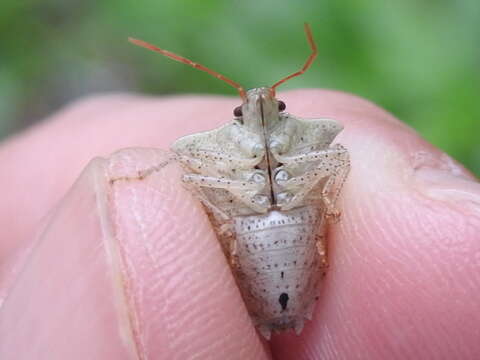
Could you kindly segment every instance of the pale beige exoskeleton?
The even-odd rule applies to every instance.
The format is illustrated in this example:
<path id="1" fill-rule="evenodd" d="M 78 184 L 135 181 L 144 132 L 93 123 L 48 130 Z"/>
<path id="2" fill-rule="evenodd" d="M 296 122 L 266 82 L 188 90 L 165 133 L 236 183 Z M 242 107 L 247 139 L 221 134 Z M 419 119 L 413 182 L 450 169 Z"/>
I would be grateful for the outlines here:
<path id="1" fill-rule="evenodd" d="M 275 88 L 287 80 L 306 71 L 317 54 L 309 26 L 305 24 L 305 29 L 312 53 L 301 70 L 281 80 L 272 86 L 252 89 L 246 92 L 235 82 L 197 63 L 139 40 L 130 39 L 133 43 L 145 47 L 209 73 L 237 88 L 243 101 L 234 111 L 234 119 L 218 129 L 182 137 L 173 144 L 172 150 L 186 172 L 182 180 L 203 203 L 228 259 L 248 310 L 259 331 L 269 340 L 272 331 L 294 329 L 297 334 L 302 330 L 305 318 L 310 318 L 318 295 L 321 280 L 326 270 L 327 256 L 325 233 L 327 219 L 339 217 L 335 203 L 349 170 L 349 158 L 347 150 L 341 145 L 330 145 L 343 126 L 333 119 L 303 120 L 287 113 L 283 102 L 276 99 Z"/>

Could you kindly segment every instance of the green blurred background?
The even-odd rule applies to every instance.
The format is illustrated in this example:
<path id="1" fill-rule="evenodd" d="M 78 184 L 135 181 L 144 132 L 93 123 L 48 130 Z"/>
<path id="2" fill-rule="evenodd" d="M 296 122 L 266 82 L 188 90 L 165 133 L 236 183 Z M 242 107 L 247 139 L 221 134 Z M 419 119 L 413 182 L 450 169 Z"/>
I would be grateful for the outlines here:
<path id="1" fill-rule="evenodd" d="M 325 87 L 354 93 L 367 98 L 384 107 L 415 128 L 427 139 L 463 163 L 478 175 L 480 171 L 480 71 L 480 0 L 404 0 L 298 1 L 248 0 L 226 1 L 200 0 L 175 1 L 89 0 L 4 0 L 0 5 L 0 138 L 4 137 L 41 119 L 71 100 L 94 92 L 113 91 L 138 91 L 156 94 L 191 93 L 235 94 L 235 90 L 203 73 L 131 45 L 126 40 L 127 36 L 138 37 L 198 61 L 249 87 L 271 84 L 303 63 L 308 52 L 302 27 L 305 20 L 311 24 L 319 49 L 318 60 L 308 74 L 284 85 L 282 89 L 305 87 Z"/>

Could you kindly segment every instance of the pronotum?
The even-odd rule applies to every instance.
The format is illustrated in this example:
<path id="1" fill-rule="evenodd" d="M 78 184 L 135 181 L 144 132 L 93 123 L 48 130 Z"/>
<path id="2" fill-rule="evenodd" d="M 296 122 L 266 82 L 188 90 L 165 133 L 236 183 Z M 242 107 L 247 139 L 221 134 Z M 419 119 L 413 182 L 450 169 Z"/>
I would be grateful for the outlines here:
<path id="1" fill-rule="evenodd" d="M 179 138 L 172 146 L 174 157 L 184 168 L 183 182 L 202 202 L 229 262 L 247 308 L 255 325 L 264 337 L 269 339 L 272 331 L 294 330 L 298 335 L 303 328 L 304 320 L 311 318 L 321 281 L 326 272 L 327 258 L 326 226 L 328 221 L 339 219 L 336 201 L 350 168 L 348 151 L 340 144 L 330 145 L 343 126 L 333 119 L 301 119 L 286 112 L 286 104 L 275 97 L 275 89 L 290 78 L 303 74 L 310 66 L 318 53 L 309 26 L 305 23 L 305 30 L 312 52 L 300 70 L 282 79 L 270 87 L 256 88 L 246 91 L 239 84 L 208 68 L 183 57 L 140 40 L 129 38 L 131 42 L 206 72 L 237 88 L 243 104 L 235 108 L 233 120 L 216 129 Z"/>

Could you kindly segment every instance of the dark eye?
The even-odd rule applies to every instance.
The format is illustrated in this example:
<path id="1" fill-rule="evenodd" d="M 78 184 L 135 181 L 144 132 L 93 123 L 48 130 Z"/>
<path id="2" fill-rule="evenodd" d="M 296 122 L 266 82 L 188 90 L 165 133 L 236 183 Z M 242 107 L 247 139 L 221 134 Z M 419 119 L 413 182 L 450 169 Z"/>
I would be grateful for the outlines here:
<path id="1" fill-rule="evenodd" d="M 283 101 L 279 100 L 278 103 L 278 107 L 279 111 L 284 111 L 286 109 L 286 105 Z"/>
<path id="2" fill-rule="evenodd" d="M 237 117 L 241 117 L 242 115 L 242 108 L 243 107 L 239 106 L 235 108 L 233 112 L 234 116 Z"/>

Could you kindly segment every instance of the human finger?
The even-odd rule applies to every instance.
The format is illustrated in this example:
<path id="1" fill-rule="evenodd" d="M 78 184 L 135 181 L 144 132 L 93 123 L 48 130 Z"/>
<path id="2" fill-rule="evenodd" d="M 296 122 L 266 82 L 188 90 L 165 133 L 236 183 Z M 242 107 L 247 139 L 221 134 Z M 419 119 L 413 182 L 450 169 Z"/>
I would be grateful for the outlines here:
<path id="1" fill-rule="evenodd" d="M 383 110 L 362 99 L 342 93 L 312 93 L 310 98 L 298 92 L 284 96 L 288 103 L 300 104 L 296 112 L 304 115 L 335 118 L 346 127 L 337 140 L 348 148 L 351 158 L 351 171 L 342 193 L 340 208 L 343 214 L 340 223 L 330 228 L 329 241 L 330 266 L 312 323 L 307 323 L 301 336 L 286 334 L 273 337 L 272 350 L 276 359 L 399 359 L 404 358 L 427 359 L 438 358 L 461 359 L 477 358 L 480 353 L 478 340 L 480 320 L 477 298 L 480 292 L 480 276 L 478 271 L 480 248 L 480 185 L 466 170 L 447 155 L 426 142 L 415 132 Z"/>

